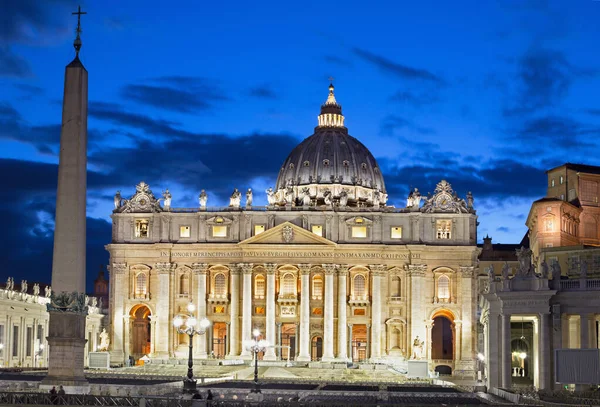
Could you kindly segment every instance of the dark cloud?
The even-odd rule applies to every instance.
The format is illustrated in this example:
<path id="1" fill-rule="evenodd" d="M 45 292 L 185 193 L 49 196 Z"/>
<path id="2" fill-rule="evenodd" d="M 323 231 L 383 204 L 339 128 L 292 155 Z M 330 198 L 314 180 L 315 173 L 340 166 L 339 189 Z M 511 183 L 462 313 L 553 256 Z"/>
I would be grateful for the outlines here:
<path id="1" fill-rule="evenodd" d="M 383 120 L 381 124 L 381 134 L 390 136 L 394 134 L 396 130 L 405 129 L 421 134 L 431 134 L 436 133 L 434 129 L 417 125 L 411 120 L 403 118 L 399 116 L 395 115 L 387 115 Z"/>
<path id="2" fill-rule="evenodd" d="M 28 99 L 36 96 L 40 96 L 44 94 L 44 89 L 38 86 L 33 85 L 24 83 L 17 83 L 12 85 L 24 94 L 24 98 Z"/>
<path id="3" fill-rule="evenodd" d="M 32 74 L 29 64 L 26 60 L 14 53 L 8 45 L 4 46 L 0 44 L 0 76 L 13 77 L 18 77 L 22 78 L 31 76 Z"/>
<path id="4" fill-rule="evenodd" d="M 510 231 L 511 230 L 507 227 L 501 226 L 503 227 L 500 227 L 496 228 L 496 231 L 500 232 L 509 233 Z"/>
<path id="5" fill-rule="evenodd" d="M 8 275 L 12 276 L 18 281 L 25 279 L 50 283 L 52 267 L 53 237 L 56 191 L 58 169 L 57 165 L 22 160 L 0 159 L 0 171 L 4 174 L 14 174 L 3 179 L 3 187 L 0 191 L 0 209 L 5 217 L 3 221 L 3 232 L 0 236 L 0 243 L 3 248 L 3 263 L 5 270 L 10 270 Z M 87 286 L 89 291 L 99 264 L 107 264 L 108 256 L 103 246 L 111 239 L 111 225 L 107 221 L 87 217 Z"/>
<path id="6" fill-rule="evenodd" d="M 437 91 L 428 91 L 421 88 L 417 91 L 405 90 L 400 90 L 390 97 L 391 101 L 416 107 L 421 107 L 437 103 L 440 99 Z"/>
<path id="7" fill-rule="evenodd" d="M 194 77 L 171 76 L 152 79 L 148 83 L 140 84 L 130 84 L 125 86 L 121 92 L 124 98 L 146 105 L 165 110 L 183 113 L 196 113 L 210 109 L 215 103 L 230 100 L 221 89 L 212 81 L 202 78 Z"/>
<path id="8" fill-rule="evenodd" d="M 271 88 L 267 85 L 261 85 L 263 86 L 258 86 L 250 89 L 248 93 L 249 93 L 250 96 L 255 97 L 261 99 L 271 99 L 273 100 L 278 98 L 278 96 L 272 88 Z"/>
<path id="9" fill-rule="evenodd" d="M 383 159 L 377 159 L 383 170 L 387 190 L 391 201 L 398 206 L 405 206 L 404 199 L 407 195 L 410 187 L 417 187 L 422 193 L 433 192 L 437 183 L 443 179 L 451 183 L 453 189 L 463 196 L 470 190 L 476 198 L 494 198 L 500 201 L 511 198 L 538 198 L 545 195 L 546 176 L 545 169 L 538 168 L 531 165 L 508 159 L 494 159 L 477 166 L 463 160 L 448 157 L 443 163 L 437 162 L 435 167 L 420 164 L 405 166 Z M 526 178 L 523 174 L 527 174 Z"/>
<path id="10" fill-rule="evenodd" d="M 415 68 L 397 63 L 384 57 L 363 49 L 354 47 L 352 51 L 355 55 L 368 62 L 374 65 L 384 72 L 389 73 L 404 80 L 420 80 L 435 83 L 439 85 L 444 84 L 444 81 L 438 76 L 424 69 Z"/>
<path id="11" fill-rule="evenodd" d="M 522 126 L 518 129 L 514 138 L 519 141 L 521 145 L 536 149 L 547 149 L 551 151 L 560 146 L 563 154 L 565 150 L 582 152 L 582 148 L 598 148 L 598 142 L 597 141 L 600 134 L 600 127 L 588 126 L 568 117 L 549 115 L 523 120 Z"/>
<path id="12" fill-rule="evenodd" d="M 533 47 L 523 54 L 518 62 L 518 71 L 516 76 L 517 92 L 516 100 L 505 109 L 504 114 L 508 116 L 529 113 L 542 109 L 557 106 L 567 96 L 574 79 L 597 74 L 594 70 L 578 68 L 573 66 L 562 51 Z"/>
<path id="13" fill-rule="evenodd" d="M 73 1 L 65 0 L 61 1 L 57 0 L 44 1 L 32 0 L 10 0 L 2 2 L 2 13 L 0 13 L 0 42 L 9 43 L 31 43 L 36 41 L 42 36 L 51 34 L 61 29 L 58 21 L 54 18 L 57 14 L 61 14 L 67 4 L 73 4 Z M 64 23 L 64 18 L 60 22 Z"/>
<path id="14" fill-rule="evenodd" d="M 593 115 L 595 115 L 600 116 L 600 109 L 588 109 L 587 108 L 586 113 Z"/>
<path id="15" fill-rule="evenodd" d="M 0 139 L 7 139 L 30 144 L 34 146 L 38 151 L 44 154 L 56 154 L 60 137 L 61 125 L 52 125 L 30 126 L 22 117 L 12 105 L 5 103 L 0 103 Z"/>

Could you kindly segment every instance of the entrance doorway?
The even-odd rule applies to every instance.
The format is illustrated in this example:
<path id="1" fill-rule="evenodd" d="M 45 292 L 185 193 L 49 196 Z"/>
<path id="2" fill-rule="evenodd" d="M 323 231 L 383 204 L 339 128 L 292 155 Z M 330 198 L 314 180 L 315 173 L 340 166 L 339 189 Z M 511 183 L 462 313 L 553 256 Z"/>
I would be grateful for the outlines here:
<path id="1" fill-rule="evenodd" d="M 529 366 L 530 356 L 529 347 L 524 339 L 513 339 L 511 342 L 511 375 L 514 377 L 527 378 L 531 377 Z"/>
<path id="2" fill-rule="evenodd" d="M 282 325 L 281 330 L 281 346 L 282 344 L 281 353 L 281 360 L 288 360 L 288 355 L 290 360 L 294 360 L 296 353 L 296 324 L 291 323 L 287 323 Z"/>
<path id="3" fill-rule="evenodd" d="M 433 319 L 434 323 L 431 331 L 432 339 L 431 337 L 432 346 L 431 350 L 432 352 L 431 359 L 440 360 L 454 360 L 454 325 L 452 321 L 448 316 L 440 315 Z"/>
<path id="4" fill-rule="evenodd" d="M 362 362 L 367 360 L 368 354 L 367 326 L 364 323 L 359 325 L 352 325 L 352 350 L 351 354 L 353 362 Z"/>
<path id="5" fill-rule="evenodd" d="M 227 351 L 227 328 L 226 323 L 222 322 L 215 322 L 212 327 L 212 344 L 211 357 L 213 358 L 222 359 L 226 357 Z"/>
<path id="6" fill-rule="evenodd" d="M 323 353 L 323 338 L 320 336 L 314 336 L 311 342 L 312 343 L 311 350 L 311 360 L 315 361 L 319 361 L 322 357 Z"/>
<path id="7" fill-rule="evenodd" d="M 150 321 L 151 311 L 146 305 L 138 305 L 131 309 L 130 315 L 132 319 L 130 349 L 130 355 L 136 360 L 151 352 L 151 328 Z"/>

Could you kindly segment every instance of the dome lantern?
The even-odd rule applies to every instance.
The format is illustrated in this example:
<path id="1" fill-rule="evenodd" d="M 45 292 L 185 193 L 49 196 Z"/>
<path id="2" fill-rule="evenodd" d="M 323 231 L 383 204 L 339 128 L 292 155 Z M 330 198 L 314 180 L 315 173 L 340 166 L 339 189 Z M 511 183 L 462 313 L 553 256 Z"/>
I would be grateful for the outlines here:
<path id="1" fill-rule="evenodd" d="M 342 109 L 335 99 L 333 82 L 329 84 L 329 94 L 325 103 L 321 107 L 321 112 L 318 118 L 318 128 L 335 127 L 345 129 L 344 124 L 344 117 L 342 114 Z"/>

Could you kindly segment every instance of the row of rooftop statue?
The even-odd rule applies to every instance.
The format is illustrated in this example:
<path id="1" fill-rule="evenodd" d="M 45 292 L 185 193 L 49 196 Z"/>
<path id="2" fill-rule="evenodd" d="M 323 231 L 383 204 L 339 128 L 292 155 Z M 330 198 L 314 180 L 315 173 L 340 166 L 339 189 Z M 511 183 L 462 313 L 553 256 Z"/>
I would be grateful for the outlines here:
<path id="1" fill-rule="evenodd" d="M 360 200 L 357 196 L 353 196 L 349 190 L 343 188 L 336 190 L 326 188 L 315 191 L 306 186 L 296 192 L 292 186 L 288 186 L 284 190 L 276 192 L 271 187 L 265 191 L 269 208 L 284 205 L 300 206 L 306 208 L 322 203 L 326 207 L 334 207 L 344 208 L 348 206 L 351 199 L 355 206 L 356 202 Z M 425 212 L 442 211 L 460 213 L 475 213 L 473 203 L 474 199 L 471 192 L 467 193 L 466 200 L 459 197 L 447 181 L 443 180 L 436 185 L 435 193 L 422 196 L 417 187 L 408 194 L 405 208 L 410 211 L 418 211 Z M 167 210 L 171 209 L 172 195 L 167 188 L 162 194 L 162 198 L 156 198 L 150 190 L 148 184 L 142 182 L 136 186 L 136 193 L 129 199 L 124 199 L 118 190 L 114 197 L 114 208 L 116 212 L 122 212 L 126 209 L 145 209 Z M 387 202 L 387 195 L 376 188 L 361 196 L 363 205 L 378 209 Z M 237 209 L 242 208 L 242 192 L 235 188 L 229 199 L 229 207 Z M 207 209 L 208 195 L 205 190 L 201 190 L 198 198 L 199 208 Z M 250 209 L 253 205 L 253 190 L 249 187 L 245 193 L 245 207 Z"/>
<path id="2" fill-rule="evenodd" d="M 12 277 L 8 277 L 5 287 L 5 290 L 10 291 L 15 291 L 14 284 L 14 280 Z M 28 290 L 28 284 L 27 280 L 22 280 L 20 287 L 20 292 L 26 294 Z M 33 296 L 40 296 L 40 287 L 38 283 L 33 284 Z M 45 297 L 51 297 L 51 287 L 46 285 L 45 290 Z"/>
<path id="3" fill-rule="evenodd" d="M 544 259 L 541 263 L 539 273 L 535 271 L 535 266 L 531 263 L 532 250 L 522 247 L 516 251 L 519 264 L 513 276 L 512 269 L 506 261 L 502 267 L 501 274 L 503 280 L 508 280 L 512 276 L 518 279 L 529 279 L 540 278 L 547 279 L 551 276 L 553 281 L 559 281 L 561 277 L 561 268 L 559 262 L 555 260 L 549 265 Z M 579 269 L 580 278 L 587 278 L 588 274 L 588 264 L 585 260 L 581 260 L 578 265 Z M 494 266 L 490 264 L 485 270 L 490 280 L 495 282 L 495 277 Z"/>

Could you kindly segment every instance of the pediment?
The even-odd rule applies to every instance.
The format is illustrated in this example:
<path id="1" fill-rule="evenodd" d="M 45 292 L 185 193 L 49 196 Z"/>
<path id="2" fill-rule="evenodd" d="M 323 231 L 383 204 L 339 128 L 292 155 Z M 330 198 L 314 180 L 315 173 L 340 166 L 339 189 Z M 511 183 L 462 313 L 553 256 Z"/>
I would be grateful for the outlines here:
<path id="1" fill-rule="evenodd" d="M 239 245 L 270 244 L 309 245 L 336 246 L 336 244 L 329 240 L 304 229 L 289 222 L 285 222 L 260 234 L 247 239 L 239 243 Z"/>

